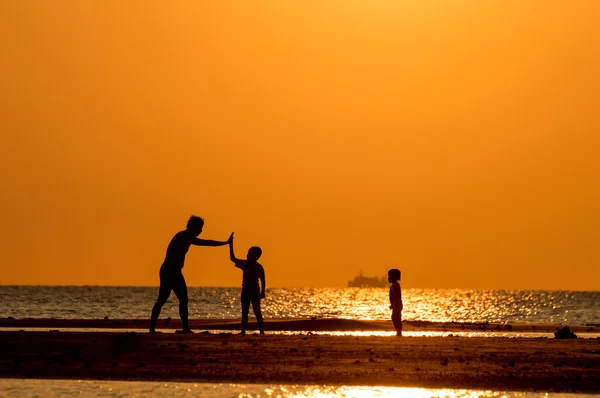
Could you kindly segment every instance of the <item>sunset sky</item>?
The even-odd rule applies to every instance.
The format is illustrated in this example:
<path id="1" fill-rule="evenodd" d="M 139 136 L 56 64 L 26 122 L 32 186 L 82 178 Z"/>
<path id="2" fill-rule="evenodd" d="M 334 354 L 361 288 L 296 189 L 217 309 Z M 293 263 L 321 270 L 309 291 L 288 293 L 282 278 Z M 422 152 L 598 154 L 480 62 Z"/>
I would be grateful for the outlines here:
<path id="1" fill-rule="evenodd" d="M 509 1 L 435 0 L 177 1 L 0 1 L 0 284 L 101 285 L 158 285 L 158 273 L 168 242 L 193 213 L 206 219 L 202 238 L 224 240 L 235 230 L 237 255 L 244 256 L 250 245 L 261 245 L 268 286 L 343 286 L 359 272 L 378 277 L 393 266 L 403 270 L 403 288 L 557 289 L 600 290 L 600 0 L 527 0 Z M 229 262 L 227 248 L 190 248 L 184 271 L 189 286 L 238 286 L 242 274 Z"/>

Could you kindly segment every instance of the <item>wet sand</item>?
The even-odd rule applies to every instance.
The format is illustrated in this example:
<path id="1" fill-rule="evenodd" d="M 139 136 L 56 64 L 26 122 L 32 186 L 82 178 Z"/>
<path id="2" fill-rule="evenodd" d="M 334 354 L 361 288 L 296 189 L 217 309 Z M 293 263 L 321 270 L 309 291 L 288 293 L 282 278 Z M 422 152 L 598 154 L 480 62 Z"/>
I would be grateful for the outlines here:
<path id="1" fill-rule="evenodd" d="M 600 393 L 600 339 L 580 339 L 562 340 L 542 338 L 464 337 L 420 337 L 334 336 L 303 333 L 288 335 L 240 335 L 227 332 L 212 334 L 205 332 L 186 336 L 173 333 L 119 332 L 57 332 L 39 331 L 27 332 L 15 330 L 0 332 L 0 378 L 19 378 L 157 380 L 211 382 L 377 385 L 438 388 L 469 388 L 499 390 L 526 390 Z M 310 320 L 286 322 L 307 322 L 314 327 L 356 328 L 362 321 L 329 320 L 329 325 Z M 194 321 L 194 328 L 214 329 L 212 320 Z M 235 325 L 237 321 L 222 321 L 222 325 Z M 105 327 L 116 328 L 108 319 Z M 271 329 L 282 325 L 274 323 L 269 325 Z M 84 326 L 98 328 L 99 323 Z M 382 328 L 386 324 L 374 322 Z"/>

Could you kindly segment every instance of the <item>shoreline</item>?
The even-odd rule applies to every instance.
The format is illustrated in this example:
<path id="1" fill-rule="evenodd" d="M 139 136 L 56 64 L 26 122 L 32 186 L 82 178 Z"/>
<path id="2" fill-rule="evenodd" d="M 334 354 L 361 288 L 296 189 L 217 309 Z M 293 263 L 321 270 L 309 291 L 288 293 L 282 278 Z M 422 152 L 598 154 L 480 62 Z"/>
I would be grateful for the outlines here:
<path id="1" fill-rule="evenodd" d="M 117 332 L 93 332 L 1 331 L 0 336 L 0 378 L 71 379 L 258 383 L 291 383 L 439 388 L 461 388 L 496 390 L 600 393 L 600 342 L 596 339 L 573 339 L 569 340 L 491 337 L 422 337 L 340 336 L 296 334 L 290 335 L 260 335 L 253 333 L 244 336 L 227 332 L 214 334 L 204 333 L 181 335 L 173 333 Z"/>
<path id="2" fill-rule="evenodd" d="M 504 334 L 513 332 L 524 333 L 553 333 L 566 325 L 575 333 L 585 333 L 600 334 L 600 325 L 546 324 L 502 323 L 479 323 L 403 321 L 403 331 L 408 332 L 414 331 L 419 332 L 500 332 Z M 388 320 L 362 320 L 327 318 L 298 319 L 294 318 L 265 319 L 264 327 L 266 331 L 309 332 L 350 332 L 355 331 L 390 332 L 394 331 L 392 322 Z M 20 319 L 6 318 L 0 318 L 0 328 L 66 328 L 111 329 L 126 329 L 141 330 L 149 328 L 149 319 L 81 319 L 29 318 Z M 194 330 L 213 330 L 232 331 L 239 330 L 241 325 L 239 319 L 189 319 L 190 328 Z M 181 328 L 181 323 L 179 319 L 158 319 L 156 329 L 173 330 Z M 251 321 L 248 325 L 248 330 L 257 330 L 256 322 Z"/>

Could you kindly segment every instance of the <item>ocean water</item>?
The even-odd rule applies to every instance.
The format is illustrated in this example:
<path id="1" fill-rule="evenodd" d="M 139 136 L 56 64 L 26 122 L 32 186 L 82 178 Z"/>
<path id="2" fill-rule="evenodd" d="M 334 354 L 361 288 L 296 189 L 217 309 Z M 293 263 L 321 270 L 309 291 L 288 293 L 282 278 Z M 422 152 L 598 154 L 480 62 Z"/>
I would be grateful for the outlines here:
<path id="1" fill-rule="evenodd" d="M 488 390 L 408 388 L 372 386 L 289 385 L 191 383 L 101 381 L 87 380 L 42 380 L 0 379 L 0 397 L 57 397 L 72 396 L 95 397 L 200 397 L 213 398 L 329 398 L 390 398 L 394 397 L 413 398 L 435 398 L 439 397 L 460 398 L 474 398 L 478 397 L 493 398 L 577 398 L 590 397 L 591 395 L 567 393 L 527 392 L 494 391 Z"/>
<path id="2" fill-rule="evenodd" d="M 585 325 L 600 325 L 600 292 L 550 291 L 462 290 L 458 289 L 403 289 L 404 315 L 405 320 L 440 322 L 513 322 L 538 324 L 549 323 L 563 323 Z M 66 319 L 87 318 L 148 318 L 159 287 L 45 286 L 0 286 L 0 317 L 27 318 L 62 318 Z M 267 298 L 263 303 L 263 314 L 268 318 L 302 318 L 311 317 L 380 320 L 388 320 L 390 316 L 387 288 L 274 288 L 267 290 Z M 237 319 L 240 315 L 240 288 L 190 287 L 190 318 L 212 318 Z M 161 317 L 178 318 L 178 302 L 173 293 L 162 311 Z"/>

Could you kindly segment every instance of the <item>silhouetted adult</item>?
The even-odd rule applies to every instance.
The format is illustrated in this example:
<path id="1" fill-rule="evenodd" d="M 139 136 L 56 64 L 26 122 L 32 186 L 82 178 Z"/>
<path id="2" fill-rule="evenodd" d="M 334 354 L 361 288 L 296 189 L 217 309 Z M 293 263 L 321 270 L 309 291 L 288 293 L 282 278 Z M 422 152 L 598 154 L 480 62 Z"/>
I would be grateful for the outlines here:
<path id="1" fill-rule="evenodd" d="M 188 320 L 188 301 L 187 286 L 182 271 L 184 265 L 185 257 L 190 245 L 215 247 L 227 245 L 232 241 L 233 232 L 227 241 L 202 240 L 196 237 L 202 232 L 204 221 L 202 218 L 192 215 L 188 221 L 186 229 L 177 233 L 171 240 L 167 249 L 165 259 L 160 269 L 160 285 L 158 298 L 152 310 L 150 329 L 150 333 L 155 332 L 156 321 L 159 317 L 162 307 L 167 301 L 172 289 L 179 300 L 179 313 L 182 323 L 182 330 L 178 330 L 177 333 L 193 333 L 189 327 Z"/>

